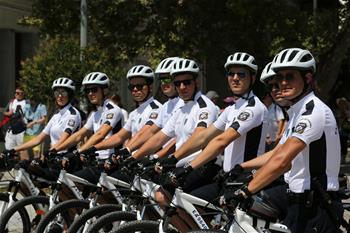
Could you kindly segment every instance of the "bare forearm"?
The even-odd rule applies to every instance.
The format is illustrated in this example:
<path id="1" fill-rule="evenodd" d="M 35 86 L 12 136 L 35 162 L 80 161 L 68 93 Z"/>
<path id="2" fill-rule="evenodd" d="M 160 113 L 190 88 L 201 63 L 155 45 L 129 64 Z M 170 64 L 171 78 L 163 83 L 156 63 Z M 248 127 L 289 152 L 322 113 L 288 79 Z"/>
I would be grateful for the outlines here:
<path id="1" fill-rule="evenodd" d="M 138 135 L 138 137 L 133 137 L 127 144 L 127 146 L 131 152 L 136 150 L 140 148 L 143 144 L 160 130 L 161 129 L 157 127 L 153 125 L 154 126 L 149 127 Z"/>
<path id="2" fill-rule="evenodd" d="M 83 136 L 84 135 L 79 134 L 79 132 L 76 132 L 76 133 L 72 135 L 60 145 L 56 146 L 56 150 L 59 151 L 60 151 L 70 148 L 75 145 L 76 145 L 82 140 Z"/>
<path id="3" fill-rule="evenodd" d="M 142 157 L 147 156 L 153 154 L 159 150 L 162 146 L 169 138 L 168 138 L 163 134 L 160 131 L 159 133 L 155 135 L 151 138 L 138 150 L 133 154 L 133 157 L 137 159 L 144 158 Z"/>
<path id="4" fill-rule="evenodd" d="M 266 153 L 251 160 L 244 162 L 241 164 L 242 168 L 247 169 L 254 169 L 259 168 L 265 164 L 271 157 L 273 153 L 274 152 L 270 151 Z"/>
<path id="5" fill-rule="evenodd" d="M 104 138 L 104 136 L 99 134 L 95 134 L 89 138 L 81 147 L 80 145 L 79 151 L 83 151 L 97 144 L 103 140 Z"/>
<path id="6" fill-rule="evenodd" d="M 175 139 L 172 139 L 172 140 L 167 146 L 156 152 L 156 153 L 160 159 L 161 158 L 171 154 L 175 152 L 175 146 L 176 142 Z"/>
<path id="7" fill-rule="evenodd" d="M 212 160 L 223 151 L 226 145 L 221 141 L 217 139 L 213 139 L 208 145 L 191 163 L 191 166 L 196 169 L 209 162 Z"/>
<path id="8" fill-rule="evenodd" d="M 254 176 L 253 180 L 249 183 L 248 188 L 248 189 L 251 193 L 255 193 L 262 189 L 271 183 L 284 173 L 289 170 L 291 165 L 283 163 L 280 157 L 276 158 L 273 157 L 269 160 L 267 165 L 260 168 Z"/>
<path id="9" fill-rule="evenodd" d="M 112 135 L 112 136 L 105 140 L 103 140 L 97 144 L 94 145 L 94 147 L 98 150 L 100 150 L 112 148 L 116 147 L 124 143 L 131 135 L 131 133 L 123 129 L 122 129 L 116 134 Z"/>
<path id="10" fill-rule="evenodd" d="M 33 147 L 37 145 L 38 145 L 43 142 L 46 135 L 43 133 L 40 134 L 34 138 L 27 142 L 17 147 L 15 147 L 15 150 L 18 151 L 22 151 Z"/>

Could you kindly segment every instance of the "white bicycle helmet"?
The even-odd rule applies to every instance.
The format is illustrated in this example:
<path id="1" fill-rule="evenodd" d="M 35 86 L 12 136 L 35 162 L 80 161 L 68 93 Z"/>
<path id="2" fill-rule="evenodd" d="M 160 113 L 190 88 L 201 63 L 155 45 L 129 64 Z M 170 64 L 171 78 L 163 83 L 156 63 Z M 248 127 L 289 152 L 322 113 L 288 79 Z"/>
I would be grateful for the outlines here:
<path id="1" fill-rule="evenodd" d="M 86 75 L 83 80 L 82 85 L 96 85 L 109 86 L 109 80 L 108 76 L 104 73 L 100 72 L 93 72 Z"/>
<path id="2" fill-rule="evenodd" d="M 60 87 L 67 88 L 74 91 L 75 90 L 75 86 L 73 81 L 71 79 L 64 77 L 60 77 L 62 78 L 59 78 L 55 80 L 54 81 L 52 85 L 52 89 L 54 89 Z"/>
<path id="3" fill-rule="evenodd" d="M 153 82 L 154 78 L 154 74 L 153 70 L 149 67 L 144 65 L 135 65 L 137 66 L 133 66 L 128 72 L 126 77 L 129 81 L 130 78 L 137 77 L 143 77 Z"/>
<path id="4" fill-rule="evenodd" d="M 195 61 L 188 59 L 179 58 L 179 59 L 175 61 L 174 65 L 173 65 L 171 70 L 170 75 L 173 76 L 179 73 L 188 72 L 196 74 L 200 73 L 199 72 L 199 67 L 197 63 Z"/>
<path id="5" fill-rule="evenodd" d="M 260 81 L 263 83 L 265 83 L 265 81 L 266 81 L 270 78 L 276 75 L 276 74 L 271 68 L 271 66 L 272 62 L 269 62 L 265 67 L 262 72 L 260 77 Z"/>
<path id="6" fill-rule="evenodd" d="M 245 66 L 249 67 L 251 69 L 256 73 L 258 69 L 258 67 L 253 56 L 247 53 L 237 52 L 232 55 L 228 56 L 227 60 L 224 66 L 226 70 L 228 70 L 230 66 L 234 65 Z"/>
<path id="7" fill-rule="evenodd" d="M 161 61 L 157 67 L 155 71 L 156 74 L 170 74 L 173 64 L 180 58 L 178 57 L 170 57 Z"/>
<path id="8" fill-rule="evenodd" d="M 279 70 L 287 68 L 293 69 L 304 70 L 312 70 L 313 73 L 317 72 L 316 71 L 316 62 L 314 58 L 311 53 L 307 50 L 302 49 L 298 48 L 290 48 L 281 51 L 275 56 L 272 62 L 271 69 L 272 69 L 276 72 Z"/>

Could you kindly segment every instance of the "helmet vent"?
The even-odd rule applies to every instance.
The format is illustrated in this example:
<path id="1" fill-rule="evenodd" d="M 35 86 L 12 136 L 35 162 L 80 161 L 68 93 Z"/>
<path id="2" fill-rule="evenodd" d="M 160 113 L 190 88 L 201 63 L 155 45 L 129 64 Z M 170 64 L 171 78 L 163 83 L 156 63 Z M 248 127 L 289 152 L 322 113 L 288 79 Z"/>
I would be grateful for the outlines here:
<path id="1" fill-rule="evenodd" d="M 240 60 L 241 56 L 240 52 L 238 55 L 237 53 L 237 60 Z"/>
<path id="2" fill-rule="evenodd" d="M 280 62 L 281 60 L 281 62 L 284 61 L 285 58 L 287 53 L 288 53 L 288 50 L 286 50 L 281 56 Z"/>
<path id="3" fill-rule="evenodd" d="M 243 61 L 247 61 L 249 57 L 249 56 L 250 55 L 246 54 L 243 59 Z"/>
<path id="4" fill-rule="evenodd" d="M 312 60 L 312 56 L 309 54 L 307 54 L 303 56 L 300 60 L 302 62 L 306 62 Z"/>
<path id="5" fill-rule="evenodd" d="M 91 80 L 95 80 L 99 74 L 97 73 L 94 75 L 93 76 L 91 79 Z"/>
<path id="6" fill-rule="evenodd" d="M 297 50 L 293 50 L 291 53 L 291 54 L 288 59 L 288 62 L 293 60 L 296 55 L 298 52 Z"/>
<path id="7" fill-rule="evenodd" d="M 152 70 L 148 69 L 147 69 L 145 73 L 152 73 Z"/>

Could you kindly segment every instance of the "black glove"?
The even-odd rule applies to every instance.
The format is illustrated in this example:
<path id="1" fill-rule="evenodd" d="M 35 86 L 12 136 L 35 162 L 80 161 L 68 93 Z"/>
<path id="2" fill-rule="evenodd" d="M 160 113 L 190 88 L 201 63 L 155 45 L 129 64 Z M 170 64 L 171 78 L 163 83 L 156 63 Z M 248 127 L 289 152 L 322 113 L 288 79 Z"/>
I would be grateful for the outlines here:
<path id="1" fill-rule="evenodd" d="M 121 149 L 119 149 L 116 153 L 116 155 L 120 156 L 122 160 L 123 160 L 127 158 L 131 157 L 131 155 L 130 151 L 126 148 L 125 147 Z"/>
<path id="2" fill-rule="evenodd" d="M 95 156 L 95 152 L 98 150 L 93 146 L 91 147 L 86 150 L 81 151 L 80 154 L 82 156 L 87 158 L 91 156 Z"/>
<path id="3" fill-rule="evenodd" d="M 224 182 L 227 177 L 228 177 L 229 173 L 225 172 L 222 168 L 218 173 L 213 179 L 216 183 L 221 184 Z"/>
<path id="4" fill-rule="evenodd" d="M 138 160 L 137 161 L 134 157 L 130 156 L 128 158 L 124 159 L 122 163 L 121 164 L 121 165 L 126 167 L 130 169 L 131 168 L 135 165 L 137 164 Z"/>
<path id="5" fill-rule="evenodd" d="M 220 197 L 220 205 L 224 205 L 236 207 L 237 205 L 241 203 L 241 206 L 244 206 L 246 210 L 250 204 L 252 200 L 250 191 L 248 190 L 247 185 L 245 185 L 239 189 L 235 190 L 227 190 L 225 191 L 223 196 Z"/>
<path id="6" fill-rule="evenodd" d="M 56 149 L 50 149 L 52 150 L 45 151 L 43 154 L 45 158 L 51 158 L 49 159 L 54 158 L 58 155 L 56 154 L 58 154 Z"/>
<path id="7" fill-rule="evenodd" d="M 164 169 L 174 168 L 177 162 L 178 162 L 177 158 L 173 155 L 168 156 L 170 157 L 165 157 L 160 159 L 158 163 L 157 161 L 157 165 L 162 167 L 164 171 Z"/>
<path id="8" fill-rule="evenodd" d="M 228 177 L 232 180 L 233 180 L 240 176 L 244 171 L 244 170 L 241 166 L 240 164 L 236 164 L 233 169 L 231 169 L 228 175 Z"/>
<path id="9" fill-rule="evenodd" d="M 169 177 L 171 178 L 172 183 L 176 186 L 183 186 L 186 176 L 192 172 L 193 170 L 192 166 L 189 163 L 184 166 L 185 167 L 177 168 L 172 172 L 169 173 Z"/>
<path id="10" fill-rule="evenodd" d="M 5 155 L 8 157 L 12 157 L 12 156 L 16 155 L 16 153 L 15 149 L 12 149 L 8 150 L 4 150 L 3 153 Z"/>

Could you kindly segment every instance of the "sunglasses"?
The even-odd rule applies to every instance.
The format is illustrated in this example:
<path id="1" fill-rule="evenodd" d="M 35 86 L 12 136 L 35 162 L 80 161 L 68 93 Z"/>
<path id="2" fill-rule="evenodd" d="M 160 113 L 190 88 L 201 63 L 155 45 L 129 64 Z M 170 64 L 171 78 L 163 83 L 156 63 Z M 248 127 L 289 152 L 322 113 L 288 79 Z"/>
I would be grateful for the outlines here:
<path id="1" fill-rule="evenodd" d="M 270 82 L 272 83 L 267 83 L 266 86 L 267 90 L 270 92 L 281 90 L 280 89 L 278 82 Z"/>
<path id="2" fill-rule="evenodd" d="M 247 73 L 242 71 L 238 71 L 240 72 L 227 72 L 227 77 L 234 77 L 236 75 L 241 79 L 245 78 L 247 75 Z"/>
<path id="3" fill-rule="evenodd" d="M 64 90 L 55 90 L 54 93 L 54 97 L 56 98 L 60 96 L 63 97 L 67 97 L 68 96 L 68 92 Z"/>
<path id="4" fill-rule="evenodd" d="M 173 83 L 175 87 L 180 87 L 182 83 L 185 87 L 186 86 L 190 85 L 193 80 L 194 79 L 187 79 L 189 80 L 184 80 L 174 81 Z"/>
<path id="5" fill-rule="evenodd" d="M 278 82 L 285 81 L 289 82 L 294 80 L 295 79 L 295 75 L 292 73 L 286 73 L 285 75 L 279 74 L 277 74 L 275 78 Z"/>
<path id="6" fill-rule="evenodd" d="M 93 93 L 97 93 L 98 91 L 98 87 L 92 87 L 90 88 L 85 88 L 85 90 L 84 90 L 86 94 Z"/>
<path id="7" fill-rule="evenodd" d="M 161 78 L 160 80 L 161 84 L 170 84 L 172 81 L 172 79 L 170 78 Z"/>
<path id="8" fill-rule="evenodd" d="M 141 91 L 145 85 L 148 85 L 145 83 L 143 84 L 129 84 L 128 87 L 129 90 L 132 91 L 136 88 L 137 91 Z"/>

